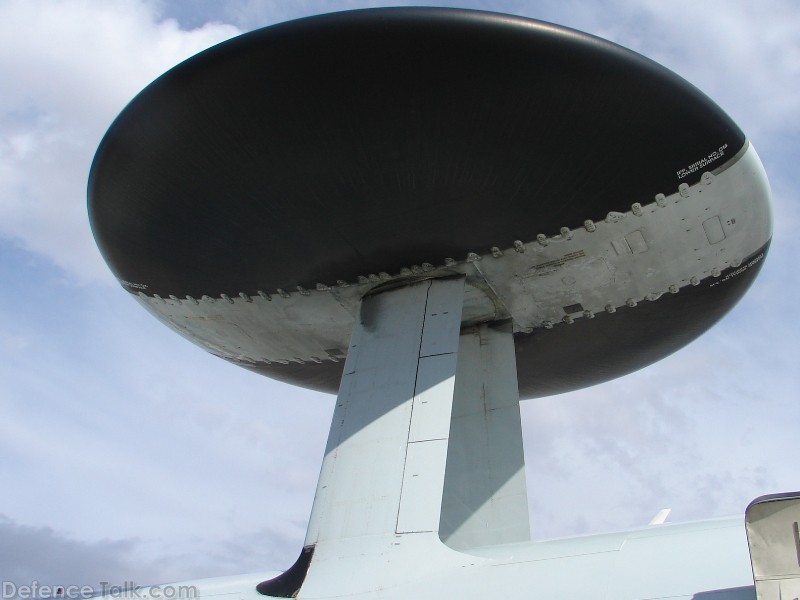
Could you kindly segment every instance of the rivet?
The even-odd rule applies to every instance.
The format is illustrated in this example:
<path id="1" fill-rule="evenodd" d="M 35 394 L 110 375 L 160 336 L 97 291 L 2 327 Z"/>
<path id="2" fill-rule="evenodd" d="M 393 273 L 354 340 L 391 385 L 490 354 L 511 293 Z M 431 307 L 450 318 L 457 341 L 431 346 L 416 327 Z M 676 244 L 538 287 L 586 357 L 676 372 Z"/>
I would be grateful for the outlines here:
<path id="1" fill-rule="evenodd" d="M 666 196 L 662 193 L 660 193 L 655 195 L 655 201 L 657 205 L 658 206 L 662 208 L 666 206 Z"/>
<path id="2" fill-rule="evenodd" d="M 542 246 L 546 246 L 549 244 L 549 240 L 548 240 L 546 235 L 541 233 L 536 235 L 536 239 L 538 243 Z"/>
<path id="3" fill-rule="evenodd" d="M 571 237 L 570 234 L 570 229 L 567 227 L 561 227 L 560 229 L 560 233 L 563 238 L 567 239 Z"/>
<path id="4" fill-rule="evenodd" d="M 499 258 L 503 256 L 503 252 L 496 246 L 490 248 L 491 255 L 495 258 Z"/>
<path id="5" fill-rule="evenodd" d="M 417 274 L 421 274 L 423 271 L 422 267 L 418 265 L 412 265 L 411 269 L 412 273 Z"/>
<path id="6" fill-rule="evenodd" d="M 610 211 L 605 218 L 605 223 L 616 223 L 625 217 L 625 214 L 620 212 L 614 211 Z"/>
<path id="7" fill-rule="evenodd" d="M 189 301 L 197 305 L 199 304 L 198 300 L 191 296 L 192 295 L 187 295 L 186 298 Z"/>
<path id="8" fill-rule="evenodd" d="M 225 300 L 230 303 L 233 304 L 234 302 L 228 295 L 223 293 L 219 296 L 224 300 Z"/>
<path id="9" fill-rule="evenodd" d="M 515 240 L 513 243 L 514 248 L 516 252 L 520 253 L 524 253 L 525 252 L 525 248 L 524 243 L 520 240 Z"/>
<path id="10" fill-rule="evenodd" d="M 357 278 L 358 283 L 360 284 L 364 284 L 369 282 L 368 278 L 364 276 L 360 275 Z"/>
<path id="11" fill-rule="evenodd" d="M 644 298 L 649 301 L 654 301 L 659 299 L 661 295 L 661 293 L 654 292 L 647 294 Z"/>
<path id="12" fill-rule="evenodd" d="M 243 292 L 240 292 L 239 295 L 241 298 L 247 302 L 252 302 L 252 298 L 247 294 Z"/>
<path id="13" fill-rule="evenodd" d="M 457 263 L 456 262 L 453 258 L 449 258 L 449 257 L 444 259 L 444 264 L 449 267 L 453 266 Z"/>
<path id="14" fill-rule="evenodd" d="M 467 256 L 467 261 L 472 262 L 476 262 L 481 260 L 481 257 L 477 254 L 473 252 L 469 252 Z"/>
<path id="15" fill-rule="evenodd" d="M 202 300 L 210 303 L 214 303 L 215 301 L 215 299 L 207 295 L 203 295 L 201 298 Z"/>
<path id="16" fill-rule="evenodd" d="M 701 180 L 703 184 L 707 185 L 711 184 L 714 178 L 714 175 L 710 172 L 704 172 L 701 177 Z"/>
<path id="17" fill-rule="evenodd" d="M 691 276 L 690 282 L 692 286 L 696 286 L 699 285 L 700 281 L 700 280 L 697 276 L 693 276 L 692 278 Z"/>
<path id="18" fill-rule="evenodd" d="M 300 285 L 296 286 L 296 288 L 299 293 L 304 296 L 309 296 L 310 292 L 302 286 Z"/>
<path id="19" fill-rule="evenodd" d="M 337 281 L 337 285 L 340 287 L 344 288 L 349 287 L 350 284 L 347 281 L 340 279 L 338 280 Z"/>
<path id="20" fill-rule="evenodd" d="M 391 275 L 390 275 L 386 272 L 379 272 L 379 274 L 378 275 L 381 280 L 389 280 L 391 279 Z"/>
<path id="21" fill-rule="evenodd" d="M 290 294 L 285 291 L 284 289 L 278 287 L 277 292 L 282 298 L 286 299 L 290 298 Z"/>
<path id="22" fill-rule="evenodd" d="M 170 295 L 169 298 L 175 301 L 179 304 L 182 304 L 182 302 L 178 297 L 174 295 Z"/>
<path id="23" fill-rule="evenodd" d="M 734 268 L 738 267 L 741 265 L 742 261 L 740 258 L 737 258 L 733 260 L 731 264 Z"/>
<path id="24" fill-rule="evenodd" d="M 688 184 L 684 183 L 683 183 L 679 185 L 678 190 L 681 197 L 688 198 L 690 195 L 690 188 Z"/>
<path id="25" fill-rule="evenodd" d="M 369 274 L 369 276 L 368 277 L 370 282 L 379 282 L 380 280 L 380 278 L 375 274 Z"/>
<path id="26" fill-rule="evenodd" d="M 609 304 L 605 306 L 605 311 L 610 314 L 612 314 L 616 312 L 616 308 L 613 305 Z"/>
<path id="27" fill-rule="evenodd" d="M 316 286 L 317 291 L 329 291 L 331 288 L 327 285 L 323 283 L 317 283 Z"/>
<path id="28" fill-rule="evenodd" d="M 402 267 L 404 268 L 401 268 L 400 273 L 401 276 L 408 276 L 412 275 L 412 273 L 410 269 L 406 267 Z"/>
<path id="29" fill-rule="evenodd" d="M 154 294 L 153 297 L 161 302 L 166 304 L 166 300 L 162 298 L 159 294 Z"/>
<path id="30" fill-rule="evenodd" d="M 585 310 L 583 313 L 583 316 L 588 319 L 593 319 L 595 316 L 593 312 L 589 310 Z"/>
<path id="31" fill-rule="evenodd" d="M 296 363 L 301 364 L 305 364 L 305 361 L 301 359 L 298 357 L 294 357 L 293 359 Z"/>
<path id="32" fill-rule="evenodd" d="M 138 295 L 139 297 L 143 299 L 147 299 L 147 295 L 144 292 L 140 291 L 139 290 Z"/>
<path id="33" fill-rule="evenodd" d="M 721 271 L 717 268 L 716 267 L 712 269 L 711 273 L 713 277 L 718 277 L 721 275 Z"/>
<path id="34" fill-rule="evenodd" d="M 544 321 L 543 324 L 544 328 L 548 329 L 552 329 L 553 327 L 553 323 L 550 321 Z"/>
<path id="35" fill-rule="evenodd" d="M 322 360 L 319 358 L 315 356 L 311 356 L 310 359 L 311 361 L 315 363 L 320 364 L 322 363 Z"/>
<path id="36" fill-rule="evenodd" d="M 567 315 L 562 318 L 563 322 L 567 324 L 572 324 L 574 323 L 574 319 L 571 315 Z"/>
<path id="37" fill-rule="evenodd" d="M 265 358 L 262 358 L 262 362 L 268 365 L 271 365 L 272 363 L 273 362 Z"/>
<path id="38" fill-rule="evenodd" d="M 271 301 L 271 296 L 265 292 L 261 290 L 258 290 L 257 292 L 259 296 L 265 300 L 270 301 Z"/>
<path id="39" fill-rule="evenodd" d="M 637 305 L 637 301 L 632 298 L 628 298 L 626 301 L 626 305 L 629 307 L 636 307 Z"/>
<path id="40" fill-rule="evenodd" d="M 642 216 L 643 213 L 642 209 L 642 205 L 639 203 L 633 203 L 631 207 L 632 213 L 636 216 Z"/>
<path id="41" fill-rule="evenodd" d="M 588 219 L 584 221 L 584 228 L 589 232 L 593 232 L 596 230 L 596 226 L 593 220 L 589 219 Z"/>
<path id="42" fill-rule="evenodd" d="M 679 292 L 679 288 L 677 285 L 673 284 L 669 286 L 668 291 L 672 294 L 676 294 Z"/>
<path id="43" fill-rule="evenodd" d="M 434 270 L 434 266 L 430 263 L 424 262 L 423 264 L 422 262 L 422 267 L 423 271 L 428 272 Z"/>
<path id="44" fill-rule="evenodd" d="M 280 359 L 276 361 L 275 362 L 285 365 L 288 365 L 289 363 L 289 361 L 284 359 Z"/>

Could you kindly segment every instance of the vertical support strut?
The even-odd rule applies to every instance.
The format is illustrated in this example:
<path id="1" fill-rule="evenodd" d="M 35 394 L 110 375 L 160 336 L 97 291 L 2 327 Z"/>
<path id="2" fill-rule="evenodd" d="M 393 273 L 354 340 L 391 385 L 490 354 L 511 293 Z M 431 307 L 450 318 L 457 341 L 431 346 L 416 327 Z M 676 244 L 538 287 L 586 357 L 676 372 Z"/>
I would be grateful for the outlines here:
<path id="1" fill-rule="evenodd" d="M 336 542 L 342 549 L 348 540 L 358 538 L 362 546 L 367 536 L 381 536 L 438 530 L 456 366 L 464 288 L 464 278 L 432 280 L 370 296 L 363 300 L 351 339 L 306 539 L 306 546 L 317 545 L 317 554 L 327 542 Z"/>
<path id="2" fill-rule="evenodd" d="M 510 324 L 483 325 L 460 332 L 465 281 L 463 277 L 425 281 L 364 297 L 353 330 L 303 552 L 297 563 L 282 576 L 258 585 L 259 592 L 269 596 L 314 598 L 363 593 L 400 585 L 411 571 L 421 577 L 444 567 L 458 569 L 481 560 L 453 550 L 529 539 L 514 348 Z"/>
<path id="3" fill-rule="evenodd" d="M 450 547 L 461 550 L 469 548 L 530 540 L 530 533 L 515 353 L 511 322 L 484 324 L 464 330 L 460 338 L 458 363 L 441 518 L 440 537 Z"/>

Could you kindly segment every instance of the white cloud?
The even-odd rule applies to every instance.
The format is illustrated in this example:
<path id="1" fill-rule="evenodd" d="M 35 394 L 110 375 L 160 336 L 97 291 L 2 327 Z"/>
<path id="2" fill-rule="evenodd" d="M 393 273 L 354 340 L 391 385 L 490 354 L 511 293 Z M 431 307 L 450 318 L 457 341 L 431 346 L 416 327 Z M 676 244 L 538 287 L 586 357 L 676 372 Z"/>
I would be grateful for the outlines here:
<path id="1" fill-rule="evenodd" d="M 0 236 L 15 240 L 26 249 L 47 257 L 81 281 L 108 278 L 89 231 L 85 207 L 86 179 L 96 147 L 112 119 L 137 92 L 158 75 L 181 60 L 238 32 L 232 26 L 213 24 L 191 31 L 181 31 L 174 20 L 156 22 L 154 12 L 145 4 L 133 0 L 52 2 L 40 0 L 10 0 L 0 3 L 0 78 L 4 87 L 0 99 Z"/>
<path id="2" fill-rule="evenodd" d="M 246 568 L 252 573 L 264 572 L 265 579 L 270 572 L 265 569 L 264 564 L 290 565 L 297 548 L 280 531 L 264 528 L 235 537 L 223 538 L 195 553 L 164 553 L 164 547 L 156 547 L 139 538 L 107 539 L 89 542 L 71 537 L 49 527 L 38 527 L 21 524 L 0 513 L 0 560 L 3 566 L 2 581 L 15 587 L 22 592 L 19 597 L 31 597 L 20 588 L 27 586 L 62 586 L 91 587 L 97 590 L 116 585 L 144 585 L 160 582 L 201 578 L 210 570 L 222 568 L 235 574 L 237 569 Z M 270 544 L 265 548 L 264 540 L 269 540 Z"/>

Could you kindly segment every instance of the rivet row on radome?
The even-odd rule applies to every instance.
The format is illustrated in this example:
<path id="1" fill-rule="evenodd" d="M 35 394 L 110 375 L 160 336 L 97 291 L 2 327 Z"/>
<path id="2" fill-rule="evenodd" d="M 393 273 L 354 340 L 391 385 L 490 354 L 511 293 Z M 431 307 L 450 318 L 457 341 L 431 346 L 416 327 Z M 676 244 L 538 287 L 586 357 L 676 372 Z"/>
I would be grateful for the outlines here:
<path id="1" fill-rule="evenodd" d="M 435 270 L 435 266 L 429 262 L 421 265 L 413 265 L 410 269 L 406 267 L 401 268 L 399 276 L 404 277 Z M 392 279 L 391 275 L 385 272 L 366 276 L 358 275 L 357 284 L 375 283 Z M 625 213 L 610 211 L 604 219 L 605 223 L 615 223 L 626 217 Z M 663 208 L 667 205 L 666 197 L 662 192 L 654 196 L 656 206 Z M 690 196 L 690 185 L 683 183 L 678 186 L 679 195 L 685 198 Z M 630 212 L 635 216 L 643 216 L 643 206 L 639 203 L 632 203 Z M 559 236 L 563 239 L 572 239 L 572 232 L 570 228 L 565 226 L 560 228 Z M 536 241 L 543 247 L 548 245 L 551 239 L 546 235 L 542 233 L 536 235 Z M 594 232 L 597 228 L 594 220 L 586 219 L 583 224 L 584 229 L 588 232 Z M 713 173 L 705 172 L 701 177 L 701 182 L 706 185 L 712 184 L 714 177 Z M 514 250 L 519 253 L 525 253 L 525 244 L 520 240 L 514 240 L 513 245 Z M 499 258 L 505 255 L 499 246 L 493 246 L 489 249 L 493 257 Z M 476 262 L 481 260 L 481 256 L 474 252 L 469 252 L 467 256 L 467 262 Z M 332 290 L 329 285 L 320 282 L 316 284 L 316 290 L 321 292 Z M 458 262 L 449 257 L 444 259 L 444 266 L 449 267 L 455 266 Z M 309 296 L 311 292 L 299 284 L 296 288 L 302 296 Z M 277 293 L 283 298 L 288 299 L 292 296 L 282 288 L 277 288 Z M 271 301 L 271 296 L 259 289 L 257 294 L 267 301 Z M 344 288 L 350 285 L 347 281 L 340 279 L 335 282 L 337 286 Z M 239 292 L 239 297 L 248 302 L 252 302 L 252 298 L 244 292 Z M 221 298 L 231 303 L 235 302 L 226 294 L 220 294 Z M 210 302 L 214 302 L 214 298 L 204 295 L 201 299 Z M 155 293 L 152 297 L 165 303 L 165 299 Z M 173 294 L 168 297 L 179 303 L 183 302 Z M 699 281 L 695 276 L 690 280 L 693 285 L 698 285 Z M 186 299 L 198 305 L 196 299 L 187 295 Z M 715 269 L 711 275 L 719 277 L 719 270 Z M 741 260 L 734 261 L 733 266 L 737 267 L 741 264 Z M 146 298 L 146 294 L 139 292 L 139 296 Z M 674 286 L 670 286 L 670 293 L 678 293 L 671 290 Z"/>

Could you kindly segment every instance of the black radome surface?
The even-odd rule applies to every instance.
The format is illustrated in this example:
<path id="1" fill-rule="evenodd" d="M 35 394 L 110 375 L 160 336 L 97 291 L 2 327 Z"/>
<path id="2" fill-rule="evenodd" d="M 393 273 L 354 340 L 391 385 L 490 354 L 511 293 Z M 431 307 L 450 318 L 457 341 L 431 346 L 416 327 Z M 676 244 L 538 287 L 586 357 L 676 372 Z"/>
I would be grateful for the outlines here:
<path id="1" fill-rule="evenodd" d="M 443 260 L 531 239 L 629 208 L 633 202 L 650 203 L 656 193 L 672 193 L 679 183 L 696 183 L 700 172 L 678 181 L 677 171 L 723 145 L 731 157 L 747 143 L 742 132 L 711 100 L 683 79 L 636 53 L 580 32 L 517 17 L 452 9 L 404 8 L 351 11 L 298 20 L 250 32 L 195 56 L 163 75 L 137 96 L 112 124 L 97 153 L 89 180 L 89 214 L 97 243 L 117 278 L 163 296 L 219 296 L 354 280 L 361 275 Z M 536 396 L 577 388 L 622 374 L 665 356 L 703 332 L 736 302 L 759 269 L 752 269 L 726 286 L 700 286 L 614 321 L 601 315 L 560 336 L 545 330 L 516 336 L 521 396 Z M 272 365 L 256 368 L 272 377 L 335 392 L 342 364 Z M 588 360 L 600 361 L 593 376 L 581 363 Z"/>

